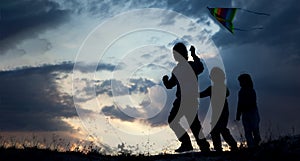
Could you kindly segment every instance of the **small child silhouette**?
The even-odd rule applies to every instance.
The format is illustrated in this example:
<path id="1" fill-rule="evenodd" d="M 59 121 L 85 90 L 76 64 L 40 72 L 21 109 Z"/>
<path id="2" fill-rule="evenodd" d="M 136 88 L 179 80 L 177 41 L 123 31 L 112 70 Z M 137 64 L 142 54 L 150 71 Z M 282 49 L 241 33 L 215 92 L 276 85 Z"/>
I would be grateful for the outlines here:
<path id="1" fill-rule="evenodd" d="M 212 116 L 211 129 L 212 129 L 210 133 L 212 138 L 213 143 L 215 151 L 221 152 L 222 150 L 221 139 L 220 135 L 222 135 L 224 140 L 229 144 L 231 150 L 237 150 L 237 144 L 235 140 L 230 133 L 229 129 L 227 127 L 229 115 L 229 110 L 228 105 L 227 98 L 225 98 L 229 96 L 229 91 L 225 84 L 225 75 L 223 71 L 223 70 L 218 67 L 215 67 L 211 69 L 210 77 L 213 83 L 213 85 L 208 87 L 208 88 L 201 92 L 200 93 L 200 98 L 209 97 L 211 98 Z"/>
<path id="2" fill-rule="evenodd" d="M 238 95 L 238 103 L 236 116 L 236 120 L 240 121 L 240 117 L 242 114 L 242 121 L 244 128 L 244 130 L 248 148 L 253 148 L 259 145 L 259 143 L 261 140 L 259 129 L 260 116 L 259 116 L 256 99 L 256 93 L 253 87 L 253 83 L 250 75 L 248 74 L 243 74 L 238 77 L 238 78 L 241 88 Z"/>

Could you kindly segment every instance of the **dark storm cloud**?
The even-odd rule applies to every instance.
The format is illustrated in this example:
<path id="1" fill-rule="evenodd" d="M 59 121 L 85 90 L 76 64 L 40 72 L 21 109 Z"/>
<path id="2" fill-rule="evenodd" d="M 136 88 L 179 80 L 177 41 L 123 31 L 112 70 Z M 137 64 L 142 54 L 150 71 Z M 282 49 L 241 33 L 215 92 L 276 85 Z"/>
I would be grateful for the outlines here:
<path id="1" fill-rule="evenodd" d="M 129 90 L 130 95 L 131 94 L 134 93 L 144 93 L 148 92 L 148 89 L 147 88 L 151 87 L 155 85 L 156 85 L 156 83 L 148 79 L 139 78 L 137 79 L 131 79 L 128 81 L 132 84 Z"/>
<path id="2" fill-rule="evenodd" d="M 83 73 L 93 73 L 97 71 L 113 71 L 115 70 L 115 66 L 111 64 L 107 64 L 103 63 L 97 65 L 93 64 L 77 63 L 76 66 L 78 67 L 74 68 L 74 63 L 70 61 L 66 61 L 59 64 L 46 64 L 36 67 L 25 66 L 23 67 L 17 68 L 13 70 L 7 71 L 0 71 L 1 74 L 6 74 L 17 73 L 25 75 L 28 73 L 32 73 L 33 72 L 38 73 L 42 73 L 46 72 L 47 74 L 55 71 L 58 72 L 72 72 L 73 70 L 82 72 Z"/>
<path id="3" fill-rule="evenodd" d="M 207 14 L 207 6 L 212 7 L 222 7 L 220 6 L 226 7 L 230 7 L 231 2 L 229 1 L 219 1 L 201 0 L 192 0 L 180 1 L 168 0 L 167 3 L 168 4 L 167 8 L 175 11 L 187 16 L 194 18 L 201 18 L 206 12 Z"/>
<path id="4" fill-rule="evenodd" d="M 117 67 L 114 65 L 106 63 L 96 64 L 89 64 L 78 62 L 80 63 L 72 64 L 72 63 L 70 64 L 74 66 L 74 70 L 77 70 L 83 73 L 94 73 L 96 71 L 109 71 L 113 72 L 112 71 L 121 69 L 121 67 L 119 66 Z"/>
<path id="5" fill-rule="evenodd" d="M 0 124 L 1 130 L 8 131 L 23 131 L 66 130 L 70 130 L 73 129 L 59 119 L 62 117 L 68 118 L 77 116 L 73 103 L 72 97 L 66 94 L 60 94 L 57 90 L 56 84 L 54 82 L 55 77 L 50 73 L 55 72 L 55 67 L 44 67 L 39 68 L 30 68 L 9 72 L 0 72 Z"/>
<path id="6" fill-rule="evenodd" d="M 114 119 L 119 119 L 125 121 L 129 121 L 131 122 L 135 120 L 135 118 L 129 116 L 124 113 L 115 106 L 113 105 L 111 106 L 106 106 L 102 108 L 101 112 L 105 115 L 110 117 Z"/>
<path id="7" fill-rule="evenodd" d="M 90 17 L 99 18 L 99 17 L 103 18 L 107 18 L 111 16 L 114 16 L 123 12 L 126 12 L 131 9 L 146 8 L 159 8 L 164 7 L 165 3 L 161 1 L 138 0 L 127 0 L 109 1 L 97 0 L 89 1 L 71 0 L 73 1 L 67 0 L 61 0 L 61 4 L 66 8 L 77 14 L 86 14 Z"/>
<path id="8" fill-rule="evenodd" d="M 95 86 L 96 94 L 97 95 L 107 94 L 109 96 L 113 96 L 112 87 L 111 89 L 112 84 L 116 87 L 115 90 L 116 97 L 117 96 L 124 95 L 128 94 L 128 89 L 122 82 L 118 80 L 113 79 L 111 80 L 105 80 L 98 85 Z"/>
<path id="9" fill-rule="evenodd" d="M 0 126 L 1 130 L 10 131 L 22 131 L 63 130 L 71 130 L 73 129 L 60 119 L 64 117 L 68 118 L 77 116 L 73 101 L 73 97 L 67 94 L 58 92 L 59 85 L 55 81 L 63 78 L 57 77 L 61 74 L 71 74 L 73 69 L 74 64 L 70 62 L 64 62 L 64 63 L 53 65 L 45 65 L 38 67 L 25 67 L 11 71 L 4 71 L 0 72 Z M 111 68 L 106 68 L 103 63 L 97 70 L 106 70 Z"/>
<path id="10" fill-rule="evenodd" d="M 14 48 L 16 44 L 25 39 L 35 37 L 41 32 L 51 28 L 55 27 L 68 19 L 68 11 L 60 9 L 59 5 L 52 1 L 46 0 L 41 1 L 39 0 L 2 0 L 0 3 L 0 47 L 0 53 L 3 54 L 8 49 Z"/>

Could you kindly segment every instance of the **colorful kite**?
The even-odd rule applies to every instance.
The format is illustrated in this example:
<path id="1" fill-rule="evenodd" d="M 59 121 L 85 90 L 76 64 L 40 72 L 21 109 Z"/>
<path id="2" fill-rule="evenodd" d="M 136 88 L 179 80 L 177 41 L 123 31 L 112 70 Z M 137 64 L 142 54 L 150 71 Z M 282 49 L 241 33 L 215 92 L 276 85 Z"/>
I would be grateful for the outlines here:
<path id="1" fill-rule="evenodd" d="M 260 29 L 264 29 L 261 27 L 257 27 L 246 30 L 244 29 L 235 28 L 233 25 L 233 20 L 237 11 L 238 10 L 242 10 L 251 13 L 261 15 L 270 16 L 269 14 L 256 12 L 244 9 L 238 8 L 211 8 L 207 7 L 210 12 L 218 21 L 219 22 L 233 34 L 234 30 L 245 31 Z"/>

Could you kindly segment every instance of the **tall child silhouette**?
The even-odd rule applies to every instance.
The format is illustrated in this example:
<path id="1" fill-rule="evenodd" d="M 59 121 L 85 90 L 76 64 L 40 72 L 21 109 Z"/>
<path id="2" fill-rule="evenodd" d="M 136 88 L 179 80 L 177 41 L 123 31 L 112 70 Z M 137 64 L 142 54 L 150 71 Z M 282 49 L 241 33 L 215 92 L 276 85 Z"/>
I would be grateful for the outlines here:
<path id="1" fill-rule="evenodd" d="M 169 125 L 174 132 L 181 143 L 181 146 L 174 152 L 179 152 L 188 151 L 193 149 L 190 138 L 188 134 L 185 130 L 180 124 L 180 120 L 185 117 L 201 151 L 209 151 L 209 144 L 206 140 L 202 131 L 202 128 L 197 114 L 198 104 L 198 75 L 203 72 L 204 67 L 200 60 L 195 53 L 195 48 L 192 46 L 190 50 L 194 61 L 188 61 L 188 52 L 185 45 L 182 43 L 177 43 L 173 48 L 173 53 L 174 59 L 179 63 L 173 68 L 171 79 L 166 74 L 163 78 L 163 82 L 166 88 L 170 89 L 177 86 L 176 97 L 175 101 L 173 102 L 173 106 L 169 115 L 168 120 Z"/>
<path id="2" fill-rule="evenodd" d="M 253 87 L 253 83 L 250 75 L 248 74 L 243 74 L 238 77 L 238 78 L 241 88 L 238 95 L 238 103 L 236 116 L 236 120 L 240 120 L 240 116 L 242 115 L 242 122 L 244 127 L 245 135 L 247 142 L 247 144 L 249 148 L 253 148 L 257 146 L 261 140 L 259 129 L 260 116 L 259 116 L 256 99 L 256 93 Z"/>
<path id="3" fill-rule="evenodd" d="M 222 69 L 218 67 L 213 67 L 210 73 L 210 77 L 213 83 L 213 85 L 209 87 L 200 93 L 200 98 L 209 97 L 211 98 L 212 116 L 211 129 L 212 129 L 210 133 L 211 135 L 214 147 L 215 150 L 221 152 L 222 150 L 221 142 L 221 138 L 220 135 L 222 135 L 224 140 L 228 143 L 232 151 L 237 149 L 237 144 L 236 142 L 230 133 L 229 129 L 227 127 L 229 115 L 229 110 L 228 105 L 227 98 L 225 98 L 229 96 L 229 91 L 225 84 L 225 75 Z"/>

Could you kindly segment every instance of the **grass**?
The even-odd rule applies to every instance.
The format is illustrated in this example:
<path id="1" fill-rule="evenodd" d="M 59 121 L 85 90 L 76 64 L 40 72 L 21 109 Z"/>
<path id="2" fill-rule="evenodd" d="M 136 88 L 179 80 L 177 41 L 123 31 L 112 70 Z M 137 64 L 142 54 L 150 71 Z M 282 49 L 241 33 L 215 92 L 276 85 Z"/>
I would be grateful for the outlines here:
<path id="1" fill-rule="evenodd" d="M 101 148 L 96 146 L 92 143 L 79 147 L 72 143 L 67 143 L 67 140 L 56 138 L 53 143 L 47 146 L 40 146 L 48 141 L 47 140 L 41 141 L 34 141 L 29 144 L 28 139 L 23 139 L 24 143 L 22 144 L 16 142 L 16 138 L 10 138 L 10 140 L 4 140 L 4 137 L 0 136 L 0 161 L 25 161 L 29 160 L 48 161 L 53 161 L 57 160 L 62 161 L 94 161 L 99 160 L 104 161 L 117 160 L 143 160 L 147 161 L 158 160 L 162 161 L 167 160 L 195 160 L 193 161 L 202 160 L 212 160 L 210 161 L 219 160 L 217 161 L 226 160 L 237 160 L 235 161 L 244 160 L 300 160 L 300 135 L 296 136 L 287 136 L 279 138 L 279 139 L 263 143 L 259 148 L 251 150 L 243 148 L 236 152 L 225 152 L 219 153 L 213 152 L 207 153 L 195 152 L 179 154 L 165 154 L 150 156 L 146 154 L 137 154 L 133 155 L 131 150 L 124 150 L 126 146 L 122 143 L 122 148 L 120 148 L 117 155 L 109 156 L 102 153 Z M 68 148 L 60 149 L 58 148 L 63 145 L 69 147 L 72 145 L 72 149 Z M 12 146 L 8 146 L 9 143 Z M 13 145 L 12 142 L 15 142 Z"/>

